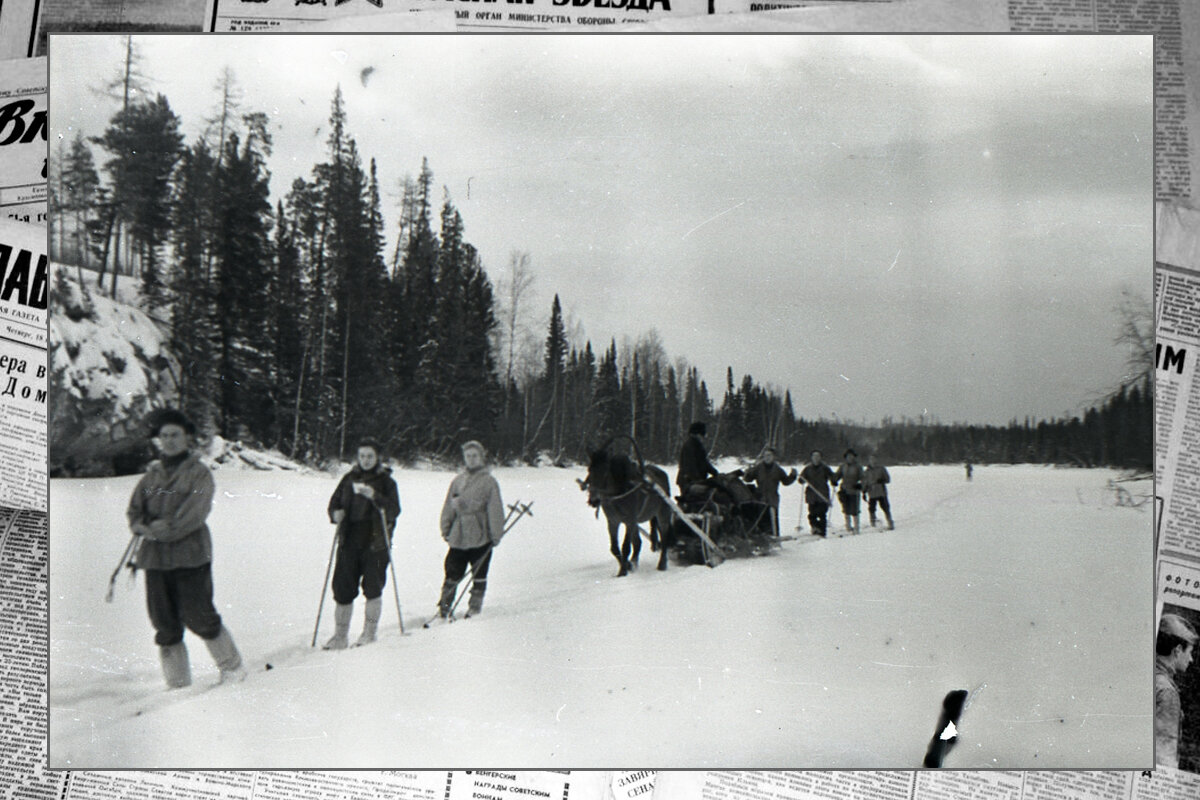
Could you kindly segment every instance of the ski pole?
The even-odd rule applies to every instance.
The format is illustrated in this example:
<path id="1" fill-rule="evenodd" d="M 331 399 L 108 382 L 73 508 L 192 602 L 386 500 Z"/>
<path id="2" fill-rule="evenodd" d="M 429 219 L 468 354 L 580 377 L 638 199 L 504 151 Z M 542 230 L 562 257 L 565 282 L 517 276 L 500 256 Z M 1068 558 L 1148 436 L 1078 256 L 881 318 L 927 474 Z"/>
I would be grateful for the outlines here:
<path id="1" fill-rule="evenodd" d="M 341 527 L 340 522 L 335 530 L 330 552 L 327 568 L 323 584 L 316 622 L 310 647 L 315 647 L 317 639 L 320 620 L 324 601 L 328 587 L 330 575 L 336 549 L 340 535 Z"/>
<path id="2" fill-rule="evenodd" d="M 376 506 L 378 512 L 380 517 L 382 528 L 387 545 L 388 551 L 388 564 L 392 577 L 393 592 L 395 600 L 398 615 L 401 634 L 405 635 L 404 623 L 398 593 L 397 581 L 391 552 L 392 550 L 392 540 L 386 524 L 386 517 L 382 508 Z"/>
<path id="3" fill-rule="evenodd" d="M 825 501 L 828 506 L 833 507 L 830 498 L 824 493 L 801 475 L 799 475 L 799 480 L 803 482 L 808 487 L 814 491 L 821 499 Z"/>
<path id="4" fill-rule="evenodd" d="M 113 572 L 112 572 L 105 597 L 105 603 L 111 603 L 114 598 L 114 589 L 116 580 L 122 568 L 126 566 L 131 556 L 136 543 L 138 539 L 138 534 L 132 534 L 120 560 Z"/>

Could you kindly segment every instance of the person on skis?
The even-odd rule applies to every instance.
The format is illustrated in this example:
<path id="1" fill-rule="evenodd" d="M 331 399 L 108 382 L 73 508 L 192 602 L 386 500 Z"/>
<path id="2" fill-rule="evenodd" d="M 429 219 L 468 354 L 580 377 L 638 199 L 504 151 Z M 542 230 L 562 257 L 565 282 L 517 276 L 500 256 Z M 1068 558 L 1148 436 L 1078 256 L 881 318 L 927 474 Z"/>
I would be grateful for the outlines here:
<path id="1" fill-rule="evenodd" d="M 763 450 L 757 463 L 742 472 L 743 480 L 756 483 L 763 500 L 769 507 L 773 535 L 779 536 L 778 514 L 780 502 L 779 485 L 787 486 L 795 482 L 799 476 L 796 469 L 786 472 L 775 460 L 777 454 L 773 446 L 767 445 Z"/>
<path id="2" fill-rule="evenodd" d="M 822 461 L 822 452 L 814 449 L 810 456 L 810 462 L 799 472 L 799 478 L 806 486 L 805 499 L 808 509 L 808 518 L 812 535 L 825 537 L 827 522 L 826 516 L 830 505 L 830 481 L 836 482 L 833 470 Z"/>
<path id="3" fill-rule="evenodd" d="M 241 681 L 247 676 L 241 656 L 213 603 L 212 540 L 206 521 L 212 507 L 215 485 L 211 470 L 193 452 L 197 427 L 188 417 L 176 409 L 162 410 L 152 421 L 151 435 L 162 457 L 152 462 L 132 493 L 126 514 L 131 532 L 139 538 L 135 545 L 135 565 L 144 571 L 148 615 L 154 630 L 167 689 L 183 688 L 191 684 L 190 660 L 183 640 L 185 627 L 201 638 L 220 671 L 220 683 Z"/>
<path id="4" fill-rule="evenodd" d="M 876 509 L 877 505 L 881 508 L 886 517 L 889 530 L 894 530 L 894 523 L 891 515 L 887 489 L 887 485 L 890 481 L 890 476 L 886 468 L 878 463 L 875 455 L 871 453 L 868 457 L 868 464 L 863 476 L 864 496 L 868 503 L 870 523 L 873 528 L 877 525 Z"/>
<path id="5" fill-rule="evenodd" d="M 360 589 L 365 598 L 364 625 L 357 644 L 362 645 L 375 641 L 382 610 L 382 593 L 385 586 L 390 555 L 391 535 L 401 510 L 397 486 L 391 475 L 391 469 L 382 463 L 379 444 L 373 439 L 365 438 L 358 443 L 355 465 L 339 482 L 328 503 L 330 522 L 338 526 L 338 544 L 331 586 L 335 602 L 335 633 L 322 647 L 332 650 L 347 648 L 354 603 Z"/>
<path id="6" fill-rule="evenodd" d="M 834 478 L 834 484 L 840 483 L 838 496 L 845 520 L 846 531 L 855 533 L 859 533 L 859 519 L 861 510 L 860 495 L 863 489 L 863 466 L 858 463 L 856 450 L 849 448 L 843 454 L 844 460 L 836 472 Z"/>
<path id="7" fill-rule="evenodd" d="M 465 469 L 452 480 L 441 512 L 440 525 L 442 538 L 450 547 L 444 562 L 444 579 L 438 604 L 438 614 L 442 619 L 449 618 L 459 584 L 470 566 L 472 575 L 467 617 L 479 614 L 483 604 L 491 555 L 504 533 L 505 513 L 499 485 L 485 465 L 486 451 L 480 442 L 472 440 L 461 446 Z"/>

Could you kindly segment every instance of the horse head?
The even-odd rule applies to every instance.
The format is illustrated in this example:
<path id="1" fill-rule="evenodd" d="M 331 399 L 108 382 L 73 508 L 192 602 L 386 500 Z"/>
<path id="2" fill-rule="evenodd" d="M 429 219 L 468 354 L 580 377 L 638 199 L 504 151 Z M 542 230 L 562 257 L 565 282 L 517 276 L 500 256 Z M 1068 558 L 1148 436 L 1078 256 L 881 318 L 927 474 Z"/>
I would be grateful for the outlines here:
<path id="1" fill-rule="evenodd" d="M 580 487 L 588 491 L 588 505 L 592 507 L 598 507 L 603 496 L 614 494 L 611 490 L 612 481 L 611 476 L 611 459 L 606 449 L 601 448 L 590 452 L 587 474 Z"/>

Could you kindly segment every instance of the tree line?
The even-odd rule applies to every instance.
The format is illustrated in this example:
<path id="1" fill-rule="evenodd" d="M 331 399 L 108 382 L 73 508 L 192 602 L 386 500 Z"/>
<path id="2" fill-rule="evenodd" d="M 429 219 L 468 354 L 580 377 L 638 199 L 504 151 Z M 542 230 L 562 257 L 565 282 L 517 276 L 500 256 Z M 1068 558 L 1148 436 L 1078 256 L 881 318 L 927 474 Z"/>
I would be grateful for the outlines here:
<path id="1" fill-rule="evenodd" d="M 373 436 L 399 460 L 452 456 L 467 439 L 482 439 L 503 460 L 575 462 L 616 434 L 635 439 L 646 461 L 673 462 L 691 421 L 706 421 L 715 455 L 753 457 L 771 443 L 784 461 L 802 461 L 813 447 L 838 455 L 848 446 L 874 450 L 890 463 L 962 460 L 1144 466 L 1152 459 L 1152 398 L 1148 382 L 1124 389 L 1081 418 L 995 427 L 894 424 L 868 429 L 798 417 L 789 392 L 761 385 L 748 374 L 736 383 L 730 367 L 720 402 L 687 359 L 669 359 L 655 331 L 595 348 L 572 331 L 555 294 L 543 335 L 525 329 L 525 297 L 533 279 L 529 253 L 514 252 L 502 285 L 494 286 L 447 190 L 438 199 L 429 162 L 404 181 L 395 249 L 385 255 L 385 224 L 375 161 L 358 152 L 339 87 L 331 101 L 324 158 L 272 206 L 268 160 L 273 146 L 266 114 L 240 110 L 235 80 L 227 70 L 218 84 L 219 102 L 204 134 L 185 143 L 179 118 L 164 95 L 131 97 L 131 50 L 120 109 L 100 136 L 60 144 L 49 180 L 55 259 L 95 270 L 97 285 L 116 296 L 119 275 L 136 281 L 143 306 L 164 328 L 179 367 L 173 376 L 179 407 L 212 432 L 316 464 L 348 455 L 362 436 Z M 98 170 L 93 145 L 107 154 Z"/>

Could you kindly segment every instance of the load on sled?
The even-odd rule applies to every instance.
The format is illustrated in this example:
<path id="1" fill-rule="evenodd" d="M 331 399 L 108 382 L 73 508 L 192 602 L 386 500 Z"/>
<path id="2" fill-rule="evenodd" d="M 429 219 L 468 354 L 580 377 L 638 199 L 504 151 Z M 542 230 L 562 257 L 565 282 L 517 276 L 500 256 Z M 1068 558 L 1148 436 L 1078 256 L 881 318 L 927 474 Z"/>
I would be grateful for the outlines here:
<path id="1" fill-rule="evenodd" d="M 691 483 L 676 499 L 677 505 L 690 522 L 703 531 L 725 558 L 764 555 L 779 544 L 779 538 L 774 534 L 770 505 L 764 501 L 756 486 L 742 481 L 739 471 L 712 475 L 701 482 Z M 676 518 L 672 524 L 672 539 L 681 559 L 689 563 L 705 563 L 711 558 L 710 547 L 684 520 Z"/>

